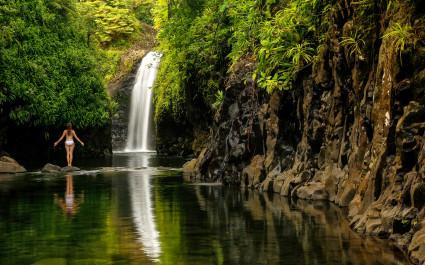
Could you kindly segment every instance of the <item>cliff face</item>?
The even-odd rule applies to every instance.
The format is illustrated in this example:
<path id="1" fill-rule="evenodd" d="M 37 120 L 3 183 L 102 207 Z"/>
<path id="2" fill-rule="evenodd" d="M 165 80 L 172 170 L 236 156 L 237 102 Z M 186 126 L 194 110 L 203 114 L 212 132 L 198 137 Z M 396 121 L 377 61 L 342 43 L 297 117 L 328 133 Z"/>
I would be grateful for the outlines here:
<path id="1" fill-rule="evenodd" d="M 367 60 L 360 55 L 353 55 L 347 46 L 341 45 L 341 37 L 346 35 L 353 25 L 353 10 L 346 2 L 342 2 L 334 13 L 328 33 L 330 38 L 321 49 L 317 63 L 299 73 L 294 92 L 276 92 L 270 95 L 258 90 L 251 78 L 255 63 L 247 59 L 241 60 L 226 82 L 225 100 L 217 114 L 211 131 L 209 144 L 197 158 L 187 163 L 184 168 L 186 179 L 193 180 L 220 181 L 303 199 L 327 200 L 348 208 L 352 228 L 362 233 L 389 238 L 409 254 L 411 261 L 417 264 L 425 264 L 425 102 L 425 57 L 423 48 L 416 48 L 414 52 L 401 55 L 394 39 L 379 37 L 401 19 L 417 22 L 417 16 L 423 16 L 424 11 L 420 3 L 400 4 L 399 10 L 390 16 L 383 10 L 376 22 L 378 26 L 373 39 L 368 41 L 372 54 Z"/>

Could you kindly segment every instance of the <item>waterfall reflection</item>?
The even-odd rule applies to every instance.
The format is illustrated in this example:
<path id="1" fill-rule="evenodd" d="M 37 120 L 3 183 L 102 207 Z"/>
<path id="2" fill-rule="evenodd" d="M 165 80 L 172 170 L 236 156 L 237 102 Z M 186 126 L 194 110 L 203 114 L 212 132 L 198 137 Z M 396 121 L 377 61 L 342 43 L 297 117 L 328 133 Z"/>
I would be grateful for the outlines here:
<path id="1" fill-rule="evenodd" d="M 84 192 L 80 193 L 76 198 L 74 192 L 73 177 L 71 174 L 67 174 L 69 175 L 66 175 L 66 187 L 65 191 L 64 198 L 59 197 L 57 193 L 54 194 L 54 201 L 63 211 L 63 212 L 69 216 L 75 215 L 78 211 L 79 207 L 84 201 Z"/>
<path id="2" fill-rule="evenodd" d="M 134 171 L 135 172 L 129 172 L 128 178 L 129 194 L 131 203 L 132 215 L 138 237 L 138 241 L 142 244 L 143 250 L 146 254 L 149 257 L 154 261 L 159 261 L 161 250 L 159 238 L 159 233 L 156 227 L 153 211 L 150 182 L 150 175 L 146 173 Z M 128 161 L 129 168 L 148 167 L 148 160 L 149 156 L 142 154 L 141 155 Z"/>
<path id="3" fill-rule="evenodd" d="M 200 208 L 207 213 L 208 225 L 211 229 L 219 232 L 225 259 L 225 264 L 317 264 L 360 265 L 366 264 L 383 265 L 408 264 L 402 255 L 393 251 L 380 240 L 368 237 L 364 238 L 350 229 L 343 212 L 335 206 L 324 202 L 311 202 L 299 200 L 294 202 L 289 202 L 287 198 L 278 195 L 260 194 L 256 192 L 248 191 L 241 192 L 236 189 L 221 188 L 204 186 L 196 186 L 195 192 Z"/>

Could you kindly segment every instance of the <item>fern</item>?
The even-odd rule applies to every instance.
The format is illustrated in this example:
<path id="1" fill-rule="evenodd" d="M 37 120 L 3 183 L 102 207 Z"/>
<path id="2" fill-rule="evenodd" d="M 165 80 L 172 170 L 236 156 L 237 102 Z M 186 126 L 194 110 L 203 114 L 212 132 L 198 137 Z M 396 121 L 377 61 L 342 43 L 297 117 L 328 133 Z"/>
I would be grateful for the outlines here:
<path id="1" fill-rule="evenodd" d="M 219 108 L 222 104 L 224 100 L 224 92 L 222 90 L 218 90 L 215 95 L 215 101 L 212 106 L 213 106 L 213 109 L 218 110 Z"/>
<path id="2" fill-rule="evenodd" d="M 342 39 L 339 43 L 344 47 L 348 48 L 350 57 L 351 56 L 356 55 L 362 60 L 364 60 L 364 56 L 362 51 L 366 45 L 365 41 L 362 39 L 361 34 L 359 34 L 357 30 L 352 36 L 348 37 L 342 37 Z"/>
<path id="3" fill-rule="evenodd" d="M 307 64 L 311 62 L 313 58 L 313 54 L 314 50 L 309 42 L 305 41 L 301 43 L 296 45 L 288 50 L 285 54 L 286 57 L 292 60 L 293 65 L 297 68 L 300 68 L 302 65 Z"/>
<path id="4" fill-rule="evenodd" d="M 414 31 L 412 26 L 408 24 L 403 25 L 399 23 L 396 23 L 392 25 L 392 27 L 383 35 L 383 39 L 391 39 L 392 43 L 395 47 L 396 51 L 399 52 L 400 57 L 400 61 L 401 61 L 401 57 L 402 55 L 410 45 L 414 47 L 417 41 Z"/>

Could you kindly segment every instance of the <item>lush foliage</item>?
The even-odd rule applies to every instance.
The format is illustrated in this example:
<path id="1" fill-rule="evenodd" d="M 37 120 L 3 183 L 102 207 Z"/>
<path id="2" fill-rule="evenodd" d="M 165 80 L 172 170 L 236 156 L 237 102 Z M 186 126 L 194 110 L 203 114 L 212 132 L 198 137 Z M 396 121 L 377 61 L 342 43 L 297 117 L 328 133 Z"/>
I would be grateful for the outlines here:
<path id="1" fill-rule="evenodd" d="M 132 67 L 134 63 L 133 60 L 128 60 L 121 58 L 134 48 L 131 46 L 139 46 L 146 41 L 144 33 L 141 26 L 141 22 L 149 25 L 153 25 L 151 10 L 153 6 L 153 0 L 81 0 L 76 3 L 77 10 L 77 14 L 81 20 L 80 27 L 86 36 L 87 44 L 97 48 L 98 52 L 102 58 L 99 62 L 105 82 L 109 82 L 116 77 L 127 73 Z M 119 66 L 124 61 L 131 65 L 126 65 L 125 69 L 120 69 Z"/>
<path id="2" fill-rule="evenodd" d="M 161 44 L 159 48 L 164 54 L 157 80 L 156 95 L 155 99 L 157 120 L 164 115 L 171 115 L 178 120 L 184 112 L 185 100 L 198 100 L 210 106 L 215 102 L 215 94 L 224 79 L 226 69 L 227 41 L 230 29 L 227 25 L 226 9 L 221 6 L 221 0 L 192 0 L 190 1 L 158 1 L 154 9 L 155 19 L 155 25 L 161 29 L 158 36 Z"/>
<path id="3" fill-rule="evenodd" d="M 104 89 L 101 73 L 96 69 L 98 59 L 94 50 L 86 45 L 84 36 L 78 30 L 78 21 L 75 17 L 75 4 L 71 1 L 60 0 L 50 1 L 8 1 L 2 0 L 0 6 L 2 31 L 0 43 L 0 85 L 1 89 L 0 102 L 1 111 L 18 124 L 31 123 L 37 125 L 48 125 L 63 124 L 69 120 L 80 126 L 92 126 L 105 123 L 109 116 L 109 101 Z"/>
<path id="4" fill-rule="evenodd" d="M 158 1 L 154 9 L 155 24 L 160 30 L 159 36 L 160 48 L 164 55 L 158 79 L 156 90 L 156 118 L 160 119 L 162 114 L 171 113 L 175 118 L 179 118 L 185 111 L 185 100 L 200 99 L 212 110 L 217 108 L 218 92 L 224 90 L 223 85 L 224 75 L 233 70 L 233 66 L 239 61 L 245 59 L 253 61 L 257 64 L 257 69 L 252 77 L 257 80 L 258 86 L 270 92 L 274 90 L 287 90 L 292 88 L 292 84 L 296 75 L 311 64 L 320 42 L 323 12 L 325 8 L 323 1 L 311 0 L 280 1 L 276 0 L 259 1 L 253 0 L 242 1 L 232 0 L 205 0 L 191 1 L 177 0 L 175 1 Z"/>
<path id="5" fill-rule="evenodd" d="M 107 95 L 105 88 L 107 82 L 113 74 L 120 55 L 129 45 L 130 40 L 141 31 L 139 18 L 150 12 L 151 2 L 139 0 L 17 0 L 0 0 L 0 116 L 6 116 L 16 124 L 47 126 L 58 126 L 70 121 L 78 127 L 100 126 L 108 122 L 113 104 Z"/>
<path id="6" fill-rule="evenodd" d="M 81 13 L 85 19 L 85 23 L 88 27 L 87 39 L 90 41 L 91 35 L 94 35 L 96 41 L 105 46 L 109 45 L 114 41 L 124 39 L 131 36 L 134 32 L 138 30 L 138 21 L 135 12 L 133 12 L 132 6 L 130 1 L 114 0 L 105 1 L 103 0 L 87 0 L 83 1 L 80 1 L 78 5 L 79 13 Z"/>
<path id="7" fill-rule="evenodd" d="M 185 114 L 188 101 L 201 99 L 210 111 L 217 109 L 220 104 L 220 96 L 224 92 L 223 75 L 235 70 L 235 66 L 240 62 L 256 63 L 256 67 L 252 77 L 260 88 L 270 92 L 278 90 L 289 90 L 293 88 L 297 78 L 317 60 L 319 52 L 329 45 L 330 34 L 336 34 L 332 30 L 332 24 L 341 13 L 341 6 L 335 0 L 247 0 L 243 1 L 235 0 L 157 0 L 153 12 L 156 27 L 160 30 L 159 36 L 160 48 L 164 54 L 164 58 L 158 79 L 156 103 L 157 120 L 165 113 L 170 113 L 176 118 Z M 420 19 L 414 22 L 408 17 L 402 16 L 400 11 L 409 8 L 409 1 L 393 0 L 384 1 L 358 0 L 347 3 L 353 11 L 342 32 L 337 32 L 339 43 L 351 61 L 370 62 L 376 52 L 374 42 L 377 38 L 388 39 L 400 54 L 400 62 L 402 54 L 412 50 L 421 37 L 417 30 L 424 27 Z M 388 26 L 386 32 L 382 32 L 382 19 L 390 19 L 395 22 Z"/>

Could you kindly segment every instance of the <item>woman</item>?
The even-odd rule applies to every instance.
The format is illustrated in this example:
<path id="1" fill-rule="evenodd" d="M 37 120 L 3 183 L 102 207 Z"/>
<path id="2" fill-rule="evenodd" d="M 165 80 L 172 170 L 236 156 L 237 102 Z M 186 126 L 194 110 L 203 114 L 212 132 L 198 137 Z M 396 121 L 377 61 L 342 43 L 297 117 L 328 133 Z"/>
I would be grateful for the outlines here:
<path id="1" fill-rule="evenodd" d="M 67 159 L 68 167 L 72 166 L 73 157 L 73 153 L 75 145 L 73 138 L 74 137 L 79 141 L 82 146 L 84 146 L 84 144 L 78 137 L 75 132 L 72 128 L 72 124 L 68 122 L 67 127 L 67 129 L 63 131 L 62 135 L 59 140 L 54 143 L 54 147 L 56 147 L 59 142 L 65 137 L 66 137 L 65 143 L 65 147 L 67 155 Z"/>

